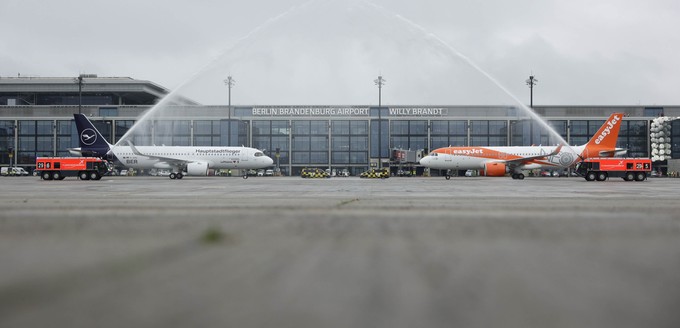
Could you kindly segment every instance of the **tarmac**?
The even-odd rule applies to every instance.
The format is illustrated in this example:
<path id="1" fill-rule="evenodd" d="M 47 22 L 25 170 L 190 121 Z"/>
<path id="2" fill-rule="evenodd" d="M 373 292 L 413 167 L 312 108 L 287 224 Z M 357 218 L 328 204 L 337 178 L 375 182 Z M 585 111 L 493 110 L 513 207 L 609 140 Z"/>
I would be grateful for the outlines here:
<path id="1" fill-rule="evenodd" d="M 586 182 L 583 178 L 546 177 L 518 180 L 485 177 L 361 179 L 357 178 L 305 179 L 297 177 L 186 177 L 180 181 L 162 177 L 106 177 L 99 181 L 80 181 L 73 177 L 62 181 L 43 181 L 36 177 L 0 177 L 0 327 L 472 327 L 680 327 L 680 179 L 652 178 L 641 183 L 612 179 L 602 182 Z"/>

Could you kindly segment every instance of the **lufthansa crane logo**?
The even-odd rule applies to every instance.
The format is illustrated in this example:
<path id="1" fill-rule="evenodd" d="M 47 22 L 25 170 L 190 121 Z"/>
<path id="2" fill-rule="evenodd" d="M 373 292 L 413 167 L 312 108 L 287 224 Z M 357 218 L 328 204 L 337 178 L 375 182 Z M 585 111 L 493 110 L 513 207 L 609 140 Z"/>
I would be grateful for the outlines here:
<path id="1" fill-rule="evenodd" d="M 81 142 L 85 145 L 90 145 L 94 144 L 97 139 L 97 138 L 96 134 L 94 130 L 90 128 L 86 128 L 81 132 L 80 137 Z"/>

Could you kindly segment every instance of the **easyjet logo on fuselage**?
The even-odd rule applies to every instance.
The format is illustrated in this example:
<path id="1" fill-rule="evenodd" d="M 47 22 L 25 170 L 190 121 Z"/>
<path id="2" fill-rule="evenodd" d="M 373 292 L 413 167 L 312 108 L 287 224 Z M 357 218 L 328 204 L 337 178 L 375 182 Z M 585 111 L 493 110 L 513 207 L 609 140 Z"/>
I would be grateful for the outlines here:
<path id="1" fill-rule="evenodd" d="M 617 114 L 611 120 L 607 122 L 602 132 L 597 138 L 594 143 L 598 145 L 604 140 L 605 137 L 611 133 L 611 129 L 613 129 L 615 125 L 619 122 L 620 118 Z"/>
<path id="2" fill-rule="evenodd" d="M 480 155 L 484 154 L 483 149 L 476 149 L 472 148 L 474 149 L 453 149 L 453 154 L 456 155 Z"/>

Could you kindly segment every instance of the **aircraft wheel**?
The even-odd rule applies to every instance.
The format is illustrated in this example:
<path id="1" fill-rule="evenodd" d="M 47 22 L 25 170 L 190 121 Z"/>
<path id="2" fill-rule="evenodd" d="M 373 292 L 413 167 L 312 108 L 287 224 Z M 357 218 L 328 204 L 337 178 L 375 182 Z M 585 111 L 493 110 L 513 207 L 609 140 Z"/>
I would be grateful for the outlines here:
<path id="1" fill-rule="evenodd" d="M 522 173 L 518 173 L 517 175 L 517 179 L 522 180 L 525 178 L 524 174 Z"/>
<path id="2" fill-rule="evenodd" d="M 637 181 L 642 181 L 646 179 L 646 173 L 644 172 L 640 172 L 636 174 L 635 179 Z"/>
<path id="3" fill-rule="evenodd" d="M 180 172 L 179 174 L 178 172 L 176 178 L 178 179 L 182 179 L 184 175 Z"/>
<path id="4" fill-rule="evenodd" d="M 247 174 L 244 174 L 243 177 L 243 179 L 247 179 L 248 178 Z"/>
<path id="5" fill-rule="evenodd" d="M 177 175 L 176 177 L 176 173 L 173 172 L 169 174 L 169 178 L 172 179 L 176 179 Z"/>
<path id="6" fill-rule="evenodd" d="M 47 172 L 42 172 L 41 176 L 43 180 L 52 180 L 53 178 L 51 172 L 49 172 L 45 171 Z"/>
<path id="7" fill-rule="evenodd" d="M 451 176 L 447 174 L 446 177 L 445 175 L 446 180 L 450 180 Z"/>
<path id="8" fill-rule="evenodd" d="M 88 172 L 86 171 L 82 171 L 80 172 L 79 173 L 79 179 L 82 180 L 89 180 Z"/>

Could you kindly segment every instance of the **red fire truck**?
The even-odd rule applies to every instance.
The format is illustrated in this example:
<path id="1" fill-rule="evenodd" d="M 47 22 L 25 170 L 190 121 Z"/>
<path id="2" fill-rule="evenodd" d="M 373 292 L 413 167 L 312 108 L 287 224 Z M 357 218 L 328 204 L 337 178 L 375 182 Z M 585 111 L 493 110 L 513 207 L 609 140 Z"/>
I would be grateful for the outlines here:
<path id="1" fill-rule="evenodd" d="M 36 170 L 42 179 L 47 180 L 62 180 L 67 176 L 77 176 L 82 180 L 100 180 L 102 176 L 109 170 L 109 166 L 107 162 L 99 158 L 91 157 L 38 157 L 36 160 Z"/>
<path id="2" fill-rule="evenodd" d="M 603 181 L 610 177 L 620 177 L 627 181 L 644 181 L 647 177 L 647 173 L 651 171 L 651 159 L 647 158 L 611 158 L 589 158 L 584 160 L 577 165 L 576 171 L 588 181 Z"/>

